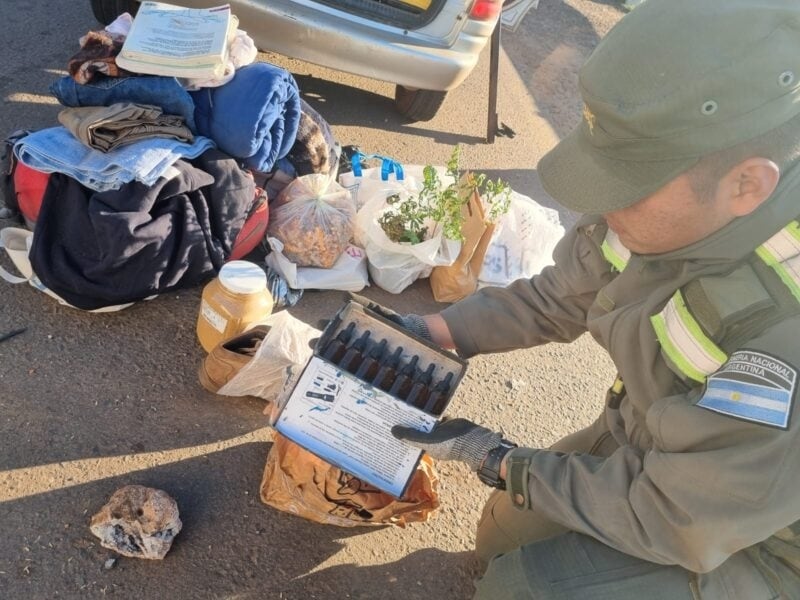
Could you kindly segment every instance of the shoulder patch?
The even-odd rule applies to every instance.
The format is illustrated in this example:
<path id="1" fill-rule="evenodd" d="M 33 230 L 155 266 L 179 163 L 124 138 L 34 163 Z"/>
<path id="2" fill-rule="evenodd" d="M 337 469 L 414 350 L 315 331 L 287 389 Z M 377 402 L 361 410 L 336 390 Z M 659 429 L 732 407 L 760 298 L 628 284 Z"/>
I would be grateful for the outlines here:
<path id="1" fill-rule="evenodd" d="M 707 378 L 705 391 L 696 405 L 721 414 L 782 429 L 787 429 L 792 410 L 797 380 L 797 370 L 784 362 L 763 352 L 748 350 L 741 350 L 732 353 L 728 360 L 714 373 Z"/>

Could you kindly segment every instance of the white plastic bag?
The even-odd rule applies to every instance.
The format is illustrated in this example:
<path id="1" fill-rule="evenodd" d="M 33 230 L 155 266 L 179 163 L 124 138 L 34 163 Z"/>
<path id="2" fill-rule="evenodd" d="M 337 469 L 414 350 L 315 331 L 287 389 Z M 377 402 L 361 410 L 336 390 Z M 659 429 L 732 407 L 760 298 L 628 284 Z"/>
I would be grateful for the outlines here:
<path id="1" fill-rule="evenodd" d="M 390 209 L 385 200 L 377 198 L 367 203 L 357 215 L 358 226 L 363 227 L 369 274 L 376 285 L 391 293 L 400 293 L 417 279 L 429 276 L 434 266 L 452 265 L 460 251 L 460 242 L 444 238 L 442 228 L 433 223 L 428 223 L 428 230 L 436 232 L 430 239 L 416 244 L 394 242 L 389 239 L 378 222 L 381 215 Z"/>
<path id="2" fill-rule="evenodd" d="M 414 175 L 408 172 L 406 168 L 389 158 L 377 155 L 366 156 L 355 152 L 351 158 L 353 171 L 340 174 L 339 179 L 339 184 L 350 191 L 357 211 L 361 209 L 366 202 L 377 197 L 385 198 L 389 195 L 405 189 L 408 182 L 405 176 L 410 175 L 411 185 L 413 186 Z M 381 167 L 363 169 L 360 161 L 371 158 L 380 159 Z"/>
<path id="3" fill-rule="evenodd" d="M 312 355 L 310 343 L 321 335 L 320 331 L 295 318 L 285 310 L 272 314 L 263 323 L 270 328 L 251 360 L 241 368 L 237 374 L 218 390 L 217 394 L 233 396 L 255 396 L 273 402 L 288 380 L 303 368 Z"/>
<path id="4" fill-rule="evenodd" d="M 397 243 L 390 240 L 377 221 L 389 207 L 386 201 L 387 197 L 396 194 L 402 197 L 417 194 L 421 189 L 424 165 L 401 165 L 390 159 L 376 155 L 365 156 L 353 155 L 353 172 L 340 174 L 339 182 L 350 190 L 358 207 L 354 227 L 354 243 L 366 250 L 369 274 L 376 285 L 392 293 L 400 293 L 418 278 L 429 276 L 433 267 L 452 264 L 460 250 L 460 242 L 445 239 L 434 223 L 428 224 L 428 230 L 436 232 L 430 240 L 417 244 Z M 360 169 L 361 158 L 379 158 L 382 166 L 369 169 Z M 440 178 L 447 176 L 446 168 L 438 165 L 436 169 Z"/>
<path id="5" fill-rule="evenodd" d="M 0 265 L 0 278 L 12 284 L 28 283 L 36 289 L 54 298 L 61 304 L 77 310 L 82 310 L 70 304 L 44 285 L 33 271 L 29 257 L 33 239 L 33 231 L 12 227 L 7 227 L 0 230 L 0 250 L 4 249 L 12 261 L 20 276 L 13 275 Z M 84 311 L 92 313 L 115 312 L 133 305 L 132 302 L 119 305 L 112 305 L 92 310 Z M 148 300 L 154 298 L 154 296 L 145 299 Z"/>
<path id="6" fill-rule="evenodd" d="M 267 265 L 282 275 L 291 288 L 299 289 L 339 290 L 356 292 L 361 290 L 368 285 L 367 259 L 365 251 L 353 245 L 349 245 L 330 269 L 325 269 L 310 267 L 299 267 L 288 259 L 283 253 L 283 244 L 275 238 L 266 237 L 271 249 L 265 260 Z"/>
<path id="7" fill-rule="evenodd" d="M 499 219 L 485 257 L 479 278 L 478 287 L 494 286 L 503 287 L 520 278 L 529 278 L 538 273 L 546 266 L 552 264 L 552 253 L 556 244 L 563 236 L 565 231 L 559 220 L 558 211 L 541 206 L 532 199 L 516 192 L 512 191 L 509 211 Z"/>
<path id="8" fill-rule="evenodd" d="M 299 266 L 308 266 L 326 268 L 332 267 L 348 245 L 352 236 L 355 216 L 355 207 L 350 193 L 328 175 L 311 174 L 296 178 L 283 190 L 270 208 L 268 234 L 284 243 L 283 252 L 287 258 Z"/>
<path id="9" fill-rule="evenodd" d="M 424 165 L 402 165 L 388 158 L 375 155 L 363 158 L 380 158 L 382 162 L 380 167 L 364 169 L 360 168 L 358 156 L 354 155 L 353 160 L 354 171 L 343 173 L 339 176 L 339 183 L 351 192 L 356 207 L 357 213 L 361 213 L 362 217 L 355 220 L 353 239 L 355 245 L 364 248 L 366 244 L 366 215 L 371 214 L 383 207 L 387 197 L 394 194 L 413 193 L 419 192 L 422 186 Z M 447 175 L 446 168 L 441 166 L 436 166 L 438 174 L 441 180 Z M 362 212 L 368 203 L 372 203 L 371 207 Z"/>

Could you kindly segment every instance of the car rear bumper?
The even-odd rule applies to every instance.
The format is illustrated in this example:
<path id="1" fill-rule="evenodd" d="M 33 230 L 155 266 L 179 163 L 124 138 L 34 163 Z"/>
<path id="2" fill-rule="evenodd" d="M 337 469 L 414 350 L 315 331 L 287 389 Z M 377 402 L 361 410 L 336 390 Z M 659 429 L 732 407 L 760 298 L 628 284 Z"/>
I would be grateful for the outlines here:
<path id="1" fill-rule="evenodd" d="M 457 87 L 472 70 L 493 29 L 493 23 L 478 22 L 448 13 L 446 7 L 430 25 L 417 30 L 404 30 L 345 13 L 309 0 L 272 0 L 268 3 L 257 0 L 234 0 L 230 3 L 240 22 L 240 27 L 250 35 L 260 49 L 272 51 L 334 69 L 412 88 L 445 91 Z M 437 23 L 449 21 L 456 23 L 460 29 L 451 29 L 443 39 L 434 37 L 428 33 L 437 29 Z"/>

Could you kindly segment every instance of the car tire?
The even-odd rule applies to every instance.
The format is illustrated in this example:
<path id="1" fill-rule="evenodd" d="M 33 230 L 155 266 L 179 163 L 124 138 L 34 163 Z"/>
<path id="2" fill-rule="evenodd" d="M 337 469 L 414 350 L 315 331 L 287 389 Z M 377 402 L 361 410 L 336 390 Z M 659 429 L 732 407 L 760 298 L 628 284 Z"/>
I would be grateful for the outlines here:
<path id="1" fill-rule="evenodd" d="M 138 12 L 139 4 L 138 0 L 91 0 L 91 5 L 92 11 L 96 19 L 103 25 L 107 25 L 114 21 L 120 14 L 127 12 L 133 16 Z"/>
<path id="2" fill-rule="evenodd" d="M 395 105 L 399 113 L 406 117 L 412 121 L 426 121 L 430 120 L 435 116 L 442 104 L 446 96 L 447 92 L 416 89 L 412 89 L 397 85 L 395 91 Z"/>

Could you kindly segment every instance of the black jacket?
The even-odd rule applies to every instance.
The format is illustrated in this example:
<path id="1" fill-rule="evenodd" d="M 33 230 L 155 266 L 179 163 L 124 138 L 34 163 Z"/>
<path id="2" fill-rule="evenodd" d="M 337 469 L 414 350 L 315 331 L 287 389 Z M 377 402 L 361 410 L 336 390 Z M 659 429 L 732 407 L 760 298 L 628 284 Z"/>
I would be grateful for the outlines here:
<path id="1" fill-rule="evenodd" d="M 175 163 L 177 174 L 169 179 L 162 177 L 151 187 L 134 181 L 114 191 L 93 192 L 66 175 L 55 173 L 51 175 L 36 225 L 30 259 L 35 273 L 45 285 L 72 305 L 87 310 L 133 301 L 170 290 L 193 286 L 213 276 L 230 254 L 233 243 L 247 217 L 255 198 L 255 185 L 251 176 L 230 157 L 217 150 L 210 150 L 191 161 L 180 160 Z"/>

